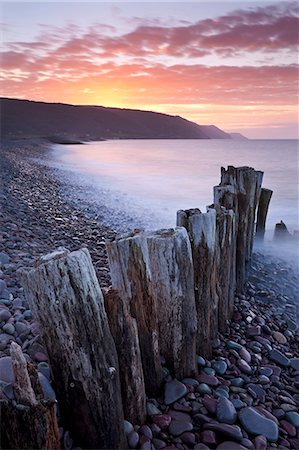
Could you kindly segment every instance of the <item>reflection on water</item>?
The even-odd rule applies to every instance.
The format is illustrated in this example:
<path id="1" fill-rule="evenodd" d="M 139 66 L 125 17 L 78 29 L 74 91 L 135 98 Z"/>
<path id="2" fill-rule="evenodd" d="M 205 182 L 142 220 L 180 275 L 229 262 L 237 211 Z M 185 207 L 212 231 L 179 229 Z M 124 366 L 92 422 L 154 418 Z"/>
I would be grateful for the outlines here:
<path id="1" fill-rule="evenodd" d="M 220 167 L 230 165 L 248 165 L 264 172 L 263 186 L 273 190 L 268 219 L 268 229 L 274 229 L 274 225 L 282 219 L 291 231 L 298 228 L 298 141 L 292 140 L 272 141 L 268 140 L 252 141 L 196 140 L 120 140 L 100 142 L 84 145 L 53 146 L 53 158 L 61 167 L 85 176 L 95 188 L 114 190 L 126 194 L 126 202 L 140 204 L 160 218 L 163 226 L 174 226 L 177 209 L 198 207 L 204 212 L 206 205 L 213 203 L 212 187 L 220 182 Z"/>

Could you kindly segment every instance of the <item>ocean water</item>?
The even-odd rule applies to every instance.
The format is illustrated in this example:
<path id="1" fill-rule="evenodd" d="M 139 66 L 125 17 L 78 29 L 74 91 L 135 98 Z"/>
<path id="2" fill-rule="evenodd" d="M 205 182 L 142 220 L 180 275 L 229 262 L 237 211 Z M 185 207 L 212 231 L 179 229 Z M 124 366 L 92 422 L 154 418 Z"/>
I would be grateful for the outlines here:
<path id="1" fill-rule="evenodd" d="M 51 155 L 51 164 L 63 170 L 69 189 L 68 195 L 72 196 L 73 200 L 84 205 L 85 209 L 94 212 L 107 225 L 117 230 L 131 229 L 140 226 L 149 229 L 175 226 L 177 210 L 198 207 L 205 213 L 207 205 L 213 203 L 213 186 L 219 184 L 221 166 L 233 165 L 238 166 L 248 165 L 264 172 L 263 186 L 274 191 L 270 205 L 267 224 L 267 235 L 271 237 L 276 223 L 283 220 L 291 232 L 299 227 L 298 200 L 298 140 L 250 140 L 246 141 L 228 140 L 112 140 L 81 145 L 53 145 Z"/>

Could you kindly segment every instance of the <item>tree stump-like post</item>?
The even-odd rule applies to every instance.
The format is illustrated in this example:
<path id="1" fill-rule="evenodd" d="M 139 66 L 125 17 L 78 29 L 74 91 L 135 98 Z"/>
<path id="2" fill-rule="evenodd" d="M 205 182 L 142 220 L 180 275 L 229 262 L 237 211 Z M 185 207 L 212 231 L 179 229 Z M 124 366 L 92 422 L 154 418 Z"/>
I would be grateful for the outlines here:
<path id="1" fill-rule="evenodd" d="M 10 349 L 15 380 L 13 388 L 16 404 L 9 402 L 2 402 L 1 407 L 1 447 L 6 449 L 23 450 L 41 449 L 42 450 L 60 450 L 60 446 L 59 433 L 55 408 L 55 402 L 44 400 L 41 387 L 39 384 L 37 372 L 32 364 L 28 366 L 20 346 L 14 342 L 12 342 Z"/>
<path id="2" fill-rule="evenodd" d="M 128 302 L 123 300 L 115 289 L 111 289 L 104 294 L 105 309 L 107 313 L 111 332 L 114 339 L 118 355 L 119 365 L 121 369 L 121 373 L 120 377 L 124 414 L 125 419 L 134 424 L 143 424 L 146 417 L 146 400 L 144 380 L 138 335 L 137 321 L 129 315 Z"/>
<path id="3" fill-rule="evenodd" d="M 256 229 L 256 233 L 255 237 L 260 240 L 264 239 L 266 220 L 269 206 L 270 202 L 273 192 L 272 190 L 264 188 L 262 188 L 258 206 L 257 217 Z"/>
<path id="4" fill-rule="evenodd" d="M 218 312 L 217 307 L 218 299 L 216 291 L 216 259 L 215 254 L 216 232 L 216 213 L 214 209 L 208 209 L 208 213 L 203 213 L 198 209 L 185 210 L 187 211 L 180 210 L 177 214 L 177 225 L 185 227 L 189 235 L 192 250 L 194 270 L 195 303 L 196 305 L 198 326 L 197 333 L 197 352 L 206 357 L 210 357 L 212 353 L 212 339 L 216 337 L 218 329 Z"/>
<path id="5" fill-rule="evenodd" d="M 110 269 L 112 285 L 117 290 L 122 299 L 128 302 L 130 315 L 136 319 L 137 323 L 139 340 L 143 369 L 146 391 L 149 396 L 154 396 L 160 392 L 163 380 L 163 375 L 160 354 L 158 335 L 157 307 L 153 293 L 152 276 L 149 262 L 147 245 L 144 233 L 140 229 L 135 231 L 115 238 L 114 240 L 106 241 L 106 246 Z"/>
<path id="6" fill-rule="evenodd" d="M 232 317 L 235 292 L 235 257 L 236 253 L 235 236 L 235 214 L 232 209 L 228 210 L 216 204 L 211 206 L 216 209 L 216 250 L 217 272 L 217 292 L 219 300 L 218 301 L 218 320 L 219 330 L 223 332 L 227 331 L 227 321 Z"/>
<path id="7" fill-rule="evenodd" d="M 238 167 L 228 166 L 227 170 L 221 167 L 221 181 L 220 186 L 233 186 L 237 197 L 236 218 L 236 234 L 237 238 L 236 257 L 236 287 L 238 292 L 242 292 L 246 281 L 251 260 L 253 244 L 253 240 L 255 217 L 256 209 L 260 195 L 263 172 L 257 171 L 249 167 Z"/>
<path id="8" fill-rule="evenodd" d="M 175 377 L 180 378 L 197 375 L 196 350 L 196 342 L 197 326 L 196 309 L 194 293 L 194 275 L 191 246 L 186 229 L 182 228 L 160 230 L 150 233 L 146 233 L 149 259 L 152 274 L 153 292 L 158 312 L 159 338 L 160 350 L 166 361 L 168 367 L 172 370 Z"/>
<path id="9" fill-rule="evenodd" d="M 57 251 L 40 258 L 39 264 L 36 268 L 22 272 L 22 279 L 26 297 L 39 325 L 40 334 L 47 351 L 53 375 L 53 379 L 62 416 L 76 443 L 84 448 L 97 449 L 122 449 L 127 447 L 123 426 L 123 414 L 117 355 L 115 345 L 110 331 L 102 294 L 88 250 L 84 249 L 70 253 L 64 249 L 58 249 Z"/>

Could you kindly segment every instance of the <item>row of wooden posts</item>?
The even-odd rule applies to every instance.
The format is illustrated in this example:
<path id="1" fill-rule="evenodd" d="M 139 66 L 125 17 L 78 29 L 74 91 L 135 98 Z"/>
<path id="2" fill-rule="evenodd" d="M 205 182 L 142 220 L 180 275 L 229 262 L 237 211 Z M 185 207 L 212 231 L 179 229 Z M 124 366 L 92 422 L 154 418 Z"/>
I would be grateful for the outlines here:
<path id="1" fill-rule="evenodd" d="M 229 166 L 227 170 L 221 168 L 221 183 L 214 188 L 214 203 L 203 213 L 198 209 L 177 211 L 177 228 L 152 232 L 137 230 L 106 243 L 113 289 L 108 290 L 103 297 L 88 250 L 84 249 L 71 253 L 63 248 L 41 258 L 38 267 L 21 274 L 25 293 L 39 327 L 41 338 L 47 350 L 60 411 L 66 429 L 70 430 L 78 445 L 84 448 L 111 449 L 127 448 L 123 427 L 124 418 L 135 424 L 144 423 L 146 416 L 146 397 L 158 396 L 161 392 L 163 377 L 161 361 L 162 355 L 173 376 L 180 379 L 197 375 L 196 354 L 210 358 L 212 351 L 212 342 L 218 331 L 225 332 L 228 321 L 232 316 L 235 293 L 243 290 L 251 260 L 256 212 L 258 206 L 257 233 L 263 236 L 271 191 L 261 188 L 263 173 L 250 168 Z M 51 439 L 51 448 L 59 448 L 59 442 L 55 437 L 54 426 L 50 426 L 53 435 L 43 436 L 39 429 L 36 433 L 36 447 L 47 448 L 47 439 Z M 16 434 L 7 437 L 16 447 Z M 44 403 L 45 409 L 54 407 Z"/>

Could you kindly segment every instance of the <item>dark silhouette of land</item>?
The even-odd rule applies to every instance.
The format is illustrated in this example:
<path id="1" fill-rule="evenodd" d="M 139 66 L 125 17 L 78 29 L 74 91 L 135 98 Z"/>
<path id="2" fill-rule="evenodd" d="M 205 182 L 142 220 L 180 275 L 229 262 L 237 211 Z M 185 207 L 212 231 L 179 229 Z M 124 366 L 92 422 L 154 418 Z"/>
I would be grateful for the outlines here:
<path id="1" fill-rule="evenodd" d="M 104 107 L 100 106 L 79 106 L 57 103 L 48 103 L 6 98 L 1 98 L 1 135 L 3 139 L 12 138 L 32 138 L 39 137 L 46 138 L 54 142 L 67 143 L 75 143 L 88 140 L 116 139 L 232 139 L 232 136 L 213 125 L 209 126 L 198 125 L 181 117 L 147 111 Z"/>

